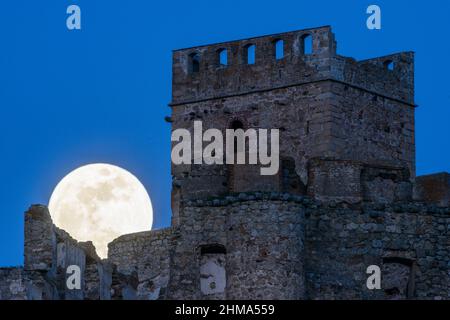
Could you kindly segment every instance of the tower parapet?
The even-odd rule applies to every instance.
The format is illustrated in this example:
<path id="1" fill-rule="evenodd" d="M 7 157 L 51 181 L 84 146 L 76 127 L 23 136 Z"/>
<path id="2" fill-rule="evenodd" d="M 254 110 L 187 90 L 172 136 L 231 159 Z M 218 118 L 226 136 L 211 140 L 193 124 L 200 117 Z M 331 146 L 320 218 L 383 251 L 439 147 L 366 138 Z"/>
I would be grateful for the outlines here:
<path id="1" fill-rule="evenodd" d="M 336 42 L 329 26 L 302 30 L 245 39 L 183 49 L 173 51 L 173 87 L 172 104 L 174 105 L 214 98 L 221 98 L 232 95 L 243 94 L 263 90 L 271 90 L 278 87 L 282 87 L 329 78 L 330 74 L 330 58 L 336 54 Z M 254 61 L 249 63 L 248 49 L 254 45 Z M 312 40 L 312 49 L 309 54 L 305 47 L 308 39 Z M 226 64 L 221 63 L 220 56 L 226 54 Z M 277 57 L 277 47 L 280 51 Z"/>

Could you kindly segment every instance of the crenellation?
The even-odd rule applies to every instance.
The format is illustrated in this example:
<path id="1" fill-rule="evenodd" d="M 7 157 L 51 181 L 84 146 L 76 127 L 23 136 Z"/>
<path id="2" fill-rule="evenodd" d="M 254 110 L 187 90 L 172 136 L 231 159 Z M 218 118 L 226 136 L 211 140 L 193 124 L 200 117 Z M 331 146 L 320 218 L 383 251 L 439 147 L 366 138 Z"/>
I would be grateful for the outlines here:
<path id="1" fill-rule="evenodd" d="M 269 90 L 275 87 L 282 87 L 326 78 L 329 70 L 329 57 L 335 54 L 335 42 L 330 27 L 323 27 L 314 29 L 303 30 L 211 45 L 178 50 L 173 52 L 173 94 L 172 105 L 182 104 L 187 102 L 229 96 L 263 90 Z M 313 39 L 313 53 L 308 55 L 303 53 L 302 38 L 306 35 L 311 35 Z M 245 48 L 250 44 L 255 46 L 255 64 L 247 64 L 245 57 Z M 276 40 L 284 40 L 284 57 L 280 60 L 275 59 L 275 49 L 274 44 Z M 194 53 L 199 54 L 200 66 L 198 72 L 191 72 L 190 61 L 189 57 Z M 224 66 L 218 63 L 218 52 L 222 49 L 228 49 L 228 65 Z M 251 80 L 258 77 L 258 83 Z"/>

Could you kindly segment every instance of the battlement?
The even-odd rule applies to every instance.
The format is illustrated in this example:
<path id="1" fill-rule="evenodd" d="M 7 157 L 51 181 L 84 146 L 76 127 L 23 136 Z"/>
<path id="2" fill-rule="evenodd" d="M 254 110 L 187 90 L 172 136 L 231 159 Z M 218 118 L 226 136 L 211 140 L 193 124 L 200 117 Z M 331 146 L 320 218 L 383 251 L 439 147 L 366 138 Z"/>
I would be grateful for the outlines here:
<path id="1" fill-rule="evenodd" d="M 394 54 L 372 59 L 360 61 L 337 55 L 335 38 L 330 26 L 317 27 L 319 28 L 306 29 L 214 44 L 175 50 L 173 54 L 173 84 L 172 105 L 176 105 L 255 92 L 328 80 L 343 82 L 394 99 L 403 101 L 409 104 L 414 104 L 414 54 L 410 52 Z"/>
<path id="2" fill-rule="evenodd" d="M 246 39 L 184 49 L 173 51 L 173 97 L 172 104 L 184 103 L 191 100 L 197 101 L 199 100 L 260 90 L 264 90 L 296 84 L 300 82 L 307 82 L 326 78 L 328 69 L 327 64 L 328 58 L 336 54 L 336 42 L 329 26 L 301 30 Z M 308 41 L 312 42 L 309 52 L 307 45 Z M 221 56 L 226 58 L 221 61 Z"/>
<path id="3" fill-rule="evenodd" d="M 358 61 L 351 58 L 336 55 L 331 63 L 331 78 L 358 88 L 363 89 L 389 99 L 398 101 L 414 107 L 414 52 L 401 52 L 374 58 Z"/>

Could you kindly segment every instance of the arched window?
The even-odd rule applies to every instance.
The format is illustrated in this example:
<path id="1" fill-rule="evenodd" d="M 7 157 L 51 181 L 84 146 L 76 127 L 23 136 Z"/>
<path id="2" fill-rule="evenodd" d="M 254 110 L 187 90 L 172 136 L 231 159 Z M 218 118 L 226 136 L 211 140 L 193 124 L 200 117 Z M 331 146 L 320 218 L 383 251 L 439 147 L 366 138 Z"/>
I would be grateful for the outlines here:
<path id="1" fill-rule="evenodd" d="M 306 34 L 301 37 L 302 54 L 307 55 L 312 54 L 313 52 L 313 41 L 312 35 L 308 34 Z"/>
<path id="2" fill-rule="evenodd" d="M 233 120 L 230 125 L 230 129 L 236 130 L 239 129 L 243 129 L 244 127 L 243 123 L 239 120 L 235 119 L 237 120 Z"/>
<path id="3" fill-rule="evenodd" d="M 189 73 L 198 73 L 200 69 L 200 55 L 197 53 L 191 53 L 189 56 Z"/>
<path id="4" fill-rule="evenodd" d="M 255 64 L 255 56 L 256 46 L 252 44 L 250 44 L 245 47 L 245 63 L 250 64 L 248 65 Z"/>
<path id="5" fill-rule="evenodd" d="M 219 49 L 218 52 L 218 57 L 219 65 L 222 66 L 227 66 L 228 64 L 228 50 L 226 49 Z"/>
<path id="6" fill-rule="evenodd" d="M 384 63 L 385 70 L 386 69 L 392 71 L 394 70 L 395 65 L 393 61 L 391 60 L 386 60 Z"/>
<path id="7" fill-rule="evenodd" d="M 279 60 L 284 58 L 284 41 L 282 40 L 277 40 L 274 42 L 275 52 L 275 57 L 278 61 Z"/>

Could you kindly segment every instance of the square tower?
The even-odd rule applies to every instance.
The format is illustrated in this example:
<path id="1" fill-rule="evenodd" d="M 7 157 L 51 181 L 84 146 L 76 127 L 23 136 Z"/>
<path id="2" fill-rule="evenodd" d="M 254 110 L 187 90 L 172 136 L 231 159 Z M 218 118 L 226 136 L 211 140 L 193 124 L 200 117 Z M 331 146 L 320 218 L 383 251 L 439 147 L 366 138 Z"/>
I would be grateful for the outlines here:
<path id="1" fill-rule="evenodd" d="M 341 168 L 345 161 L 361 164 L 351 179 L 362 179 L 365 164 L 375 167 L 392 168 L 402 173 L 400 180 L 409 180 L 415 173 L 414 122 L 414 57 L 411 51 L 368 60 L 360 61 L 337 55 L 334 35 L 329 26 L 176 50 L 173 52 L 172 129 L 184 128 L 192 132 L 194 121 L 203 121 L 203 130 L 214 128 L 224 131 L 237 123 L 244 129 L 280 129 L 280 170 L 276 176 L 260 176 L 254 165 L 172 165 L 173 185 L 173 199 L 175 207 L 179 200 L 223 195 L 228 193 L 254 191 L 272 191 L 298 193 L 312 192 L 319 194 L 324 183 L 320 180 L 322 161 L 339 161 Z"/>

